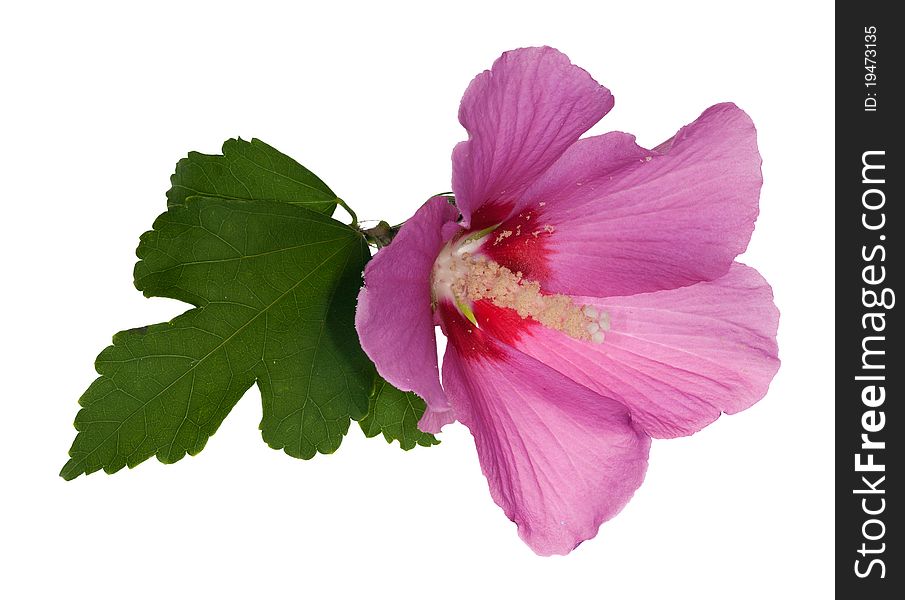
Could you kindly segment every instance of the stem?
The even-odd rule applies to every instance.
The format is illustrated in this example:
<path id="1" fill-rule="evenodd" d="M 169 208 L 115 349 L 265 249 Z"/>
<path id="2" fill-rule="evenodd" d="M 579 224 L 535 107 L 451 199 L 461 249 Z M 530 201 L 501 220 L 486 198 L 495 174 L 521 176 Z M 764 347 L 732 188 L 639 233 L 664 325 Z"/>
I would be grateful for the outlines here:
<path id="1" fill-rule="evenodd" d="M 358 229 L 358 221 L 356 213 L 340 198 L 338 197 L 335 199 L 336 203 L 340 206 L 351 216 L 352 220 L 349 226 L 354 229 Z"/>
<path id="2" fill-rule="evenodd" d="M 362 234 L 368 244 L 379 249 L 388 246 L 392 241 L 401 228 L 404 223 L 391 226 L 387 221 L 381 220 L 375 227 L 364 229 L 359 224 L 356 215 L 346 204 L 342 199 L 336 198 L 337 203 L 341 206 L 351 215 L 353 220 L 350 226 Z M 455 206 L 455 200 L 451 192 L 446 192 L 442 194 L 437 194 L 434 196 L 444 196 L 451 205 Z M 482 231 L 480 235 L 485 235 L 497 227 L 498 225 Z"/>
<path id="3" fill-rule="evenodd" d="M 375 246 L 379 249 L 389 245 L 401 227 L 401 225 L 391 226 L 385 221 L 380 221 L 375 227 L 363 230 L 359 229 L 365 237 L 368 244 Z"/>

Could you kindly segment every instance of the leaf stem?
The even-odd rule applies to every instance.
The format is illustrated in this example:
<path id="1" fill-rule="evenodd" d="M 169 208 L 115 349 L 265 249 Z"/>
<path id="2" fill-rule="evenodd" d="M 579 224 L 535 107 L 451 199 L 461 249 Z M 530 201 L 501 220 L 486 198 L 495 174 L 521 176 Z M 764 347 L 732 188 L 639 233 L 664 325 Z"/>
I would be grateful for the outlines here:
<path id="1" fill-rule="evenodd" d="M 356 213 L 347 205 L 345 201 L 338 197 L 335 198 L 336 204 L 340 206 L 351 216 L 352 220 L 350 224 L 351 228 L 358 230 L 358 221 Z"/>

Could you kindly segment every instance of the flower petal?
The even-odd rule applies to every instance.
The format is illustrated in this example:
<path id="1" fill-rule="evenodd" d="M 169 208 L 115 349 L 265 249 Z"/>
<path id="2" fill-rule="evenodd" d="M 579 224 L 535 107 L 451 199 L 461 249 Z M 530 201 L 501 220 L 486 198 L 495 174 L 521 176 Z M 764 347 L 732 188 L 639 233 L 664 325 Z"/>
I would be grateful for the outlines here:
<path id="1" fill-rule="evenodd" d="M 524 277 L 538 280 L 547 292 L 608 297 L 676 288 L 719 277 L 727 271 L 734 258 L 746 248 L 758 213 L 758 198 L 762 181 L 755 129 L 749 117 L 733 104 L 719 104 L 705 111 L 694 123 L 681 129 L 660 153 L 637 147 L 631 138 L 608 135 L 589 138 L 574 145 L 525 195 L 512 219 L 531 214 L 535 227 L 543 227 L 535 243 L 513 236 L 502 241 L 495 254 L 519 257 Z M 500 226 L 511 229 L 516 221 Z"/>
<path id="2" fill-rule="evenodd" d="M 607 177 L 626 167 L 635 167 L 651 155 L 651 151 L 639 146 L 634 135 L 617 131 L 578 140 L 529 188 L 518 204 L 518 208 L 525 208 L 531 205 L 562 193 L 577 192 L 586 180 Z"/>
<path id="3" fill-rule="evenodd" d="M 551 210 L 543 198 L 554 197 L 558 190 L 571 190 L 576 188 L 575 177 L 604 177 L 622 168 L 636 165 L 652 153 L 636 144 L 634 136 L 620 132 L 611 132 L 606 134 L 579 140 L 568 149 L 561 159 L 543 174 L 517 203 L 508 218 L 497 229 L 481 250 L 491 259 L 515 272 L 521 272 L 526 279 L 539 281 L 546 284 L 553 274 L 552 262 L 557 258 L 550 246 L 553 239 L 565 235 L 570 235 L 568 231 L 558 233 L 550 218 Z"/>
<path id="4" fill-rule="evenodd" d="M 579 341 L 530 321 L 515 338 L 507 328 L 503 333 L 515 347 L 601 395 L 619 400 L 629 408 L 636 427 L 655 438 L 669 438 L 692 434 L 717 419 L 722 412 L 733 414 L 761 400 L 779 367 L 776 338 L 779 314 L 773 302 L 772 290 L 756 270 L 735 262 L 727 274 L 716 280 L 682 288 L 633 296 L 599 299 L 584 297 L 573 298 L 578 303 L 591 305 L 608 314 L 611 326 L 602 344 Z M 476 310 L 479 324 L 493 335 L 495 325 Z"/>
<path id="5" fill-rule="evenodd" d="M 461 421 L 468 426 L 475 439 L 480 462 L 495 501 L 518 527 L 520 537 L 539 555 L 566 554 L 583 541 L 595 536 L 601 523 L 617 515 L 641 483 L 646 470 L 650 438 L 636 431 L 625 408 L 617 402 L 601 397 L 542 364 L 478 330 L 447 306 L 442 315 L 450 338 L 443 364 L 443 383 Z"/>
<path id="6" fill-rule="evenodd" d="M 435 327 L 431 306 L 430 277 L 433 264 L 441 248 L 448 238 L 441 231 L 446 223 L 454 223 L 459 213 L 442 197 L 434 197 L 424 204 L 403 226 L 390 245 L 380 250 L 366 266 L 364 277 L 365 284 L 359 294 L 356 315 L 356 325 L 362 348 L 375 364 L 380 374 L 391 384 L 404 391 L 414 391 L 426 401 L 430 410 L 449 411 L 449 404 L 440 385 L 436 347 Z"/>
<path id="7" fill-rule="evenodd" d="M 451 405 L 445 408 L 438 408 L 429 404 L 419 421 L 417 426 L 420 431 L 435 434 L 440 433 L 442 427 L 457 420 L 455 411 Z"/>
<path id="8" fill-rule="evenodd" d="M 453 190 L 466 227 L 480 229 L 505 219 L 522 192 L 559 157 L 563 152 L 612 108 L 614 101 L 610 91 L 601 86 L 584 70 L 571 64 L 567 57 L 552 47 L 518 49 L 505 53 L 495 62 L 491 70 L 479 74 L 468 87 L 460 105 L 459 120 L 469 133 L 469 140 L 456 146 L 453 153 Z"/>

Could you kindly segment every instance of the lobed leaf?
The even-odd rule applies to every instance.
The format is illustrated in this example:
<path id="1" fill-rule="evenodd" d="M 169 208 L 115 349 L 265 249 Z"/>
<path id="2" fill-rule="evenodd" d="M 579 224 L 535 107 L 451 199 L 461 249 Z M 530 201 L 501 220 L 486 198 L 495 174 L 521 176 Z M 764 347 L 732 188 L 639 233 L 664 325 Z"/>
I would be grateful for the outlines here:
<path id="1" fill-rule="evenodd" d="M 362 418 L 367 410 L 374 369 L 358 344 L 353 322 L 355 300 L 369 251 L 361 235 L 346 225 L 295 204 L 201 196 L 173 204 L 140 239 L 134 284 L 147 295 L 180 299 L 196 306 L 172 321 L 120 332 L 95 361 L 99 376 L 82 396 L 74 427 L 79 430 L 61 474 L 66 480 L 104 468 L 109 474 L 155 456 L 165 464 L 199 452 L 241 396 L 256 382 L 260 388 L 263 406 L 262 437 L 271 447 L 280 448 L 293 457 L 306 458 L 336 450 L 352 419 Z"/>

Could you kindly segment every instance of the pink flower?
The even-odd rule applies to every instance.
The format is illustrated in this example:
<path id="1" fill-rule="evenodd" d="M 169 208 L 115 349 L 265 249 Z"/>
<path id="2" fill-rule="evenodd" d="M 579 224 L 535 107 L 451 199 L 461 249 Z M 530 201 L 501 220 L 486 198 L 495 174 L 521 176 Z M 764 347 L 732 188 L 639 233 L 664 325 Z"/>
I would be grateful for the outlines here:
<path id="1" fill-rule="evenodd" d="M 418 426 L 430 433 L 457 419 L 470 428 L 493 499 L 518 526 L 520 536 L 538 555 L 564 554 L 596 534 L 600 524 L 619 512 L 645 477 L 650 439 L 691 435 L 725 413 L 740 412 L 763 397 L 779 365 L 775 338 L 778 320 L 769 285 L 754 269 L 733 261 L 746 248 L 757 216 L 761 174 L 755 129 L 749 117 L 733 104 L 716 104 L 654 151 L 638 147 L 633 136 L 619 132 L 578 139 L 614 105 L 612 94 L 555 49 L 544 47 L 509 51 L 470 83 L 458 115 L 470 138 L 453 150 L 454 207 L 441 197 L 431 198 L 402 228 L 391 245 L 379 251 L 367 267 L 355 322 L 364 348 L 388 382 L 422 396 L 429 407 Z M 435 329 L 438 323 L 448 339 L 440 384 Z"/>

